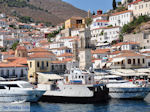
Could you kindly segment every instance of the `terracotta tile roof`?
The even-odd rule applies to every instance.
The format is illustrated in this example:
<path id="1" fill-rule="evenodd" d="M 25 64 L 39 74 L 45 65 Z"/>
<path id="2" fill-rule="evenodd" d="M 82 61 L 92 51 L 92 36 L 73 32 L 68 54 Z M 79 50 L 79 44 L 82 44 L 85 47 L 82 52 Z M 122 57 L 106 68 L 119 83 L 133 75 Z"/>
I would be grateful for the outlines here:
<path id="1" fill-rule="evenodd" d="M 17 46 L 16 50 L 20 50 L 27 51 L 27 49 L 23 46 Z"/>
<path id="2" fill-rule="evenodd" d="M 65 53 L 58 56 L 59 57 L 73 57 L 73 54 L 71 53 Z"/>
<path id="3" fill-rule="evenodd" d="M 74 39 L 79 37 L 77 36 L 75 36 L 71 37 L 73 36 L 69 36 L 67 37 L 62 37 L 59 39 Z"/>
<path id="4" fill-rule="evenodd" d="M 29 45 L 31 45 L 31 42 L 22 42 L 22 44 Z"/>
<path id="5" fill-rule="evenodd" d="M 52 64 L 58 64 L 65 63 L 63 61 L 51 61 Z"/>
<path id="6" fill-rule="evenodd" d="M 69 62 L 73 60 L 73 58 L 67 58 L 61 61 L 65 62 Z"/>
<path id="7" fill-rule="evenodd" d="M 119 12 L 115 13 L 112 13 L 111 16 L 119 15 L 124 13 L 131 12 L 133 11 L 131 10 L 127 10 Z"/>
<path id="8" fill-rule="evenodd" d="M 138 57 L 145 56 L 140 54 L 141 53 L 129 52 L 131 53 L 127 52 L 125 53 L 123 53 L 113 58 L 116 58 L 120 57 L 118 58 L 123 57 Z"/>
<path id="9" fill-rule="evenodd" d="M 96 22 L 110 22 L 107 20 L 96 20 Z"/>
<path id="10" fill-rule="evenodd" d="M 98 60 L 102 60 L 100 59 L 93 59 L 92 62 L 93 63 Z"/>
<path id="11" fill-rule="evenodd" d="M 15 55 L 15 51 L 11 50 L 10 50 L 6 52 L 1 52 L 1 54 L 6 55 Z"/>
<path id="12" fill-rule="evenodd" d="M 4 60 L 7 60 L 9 62 L 11 62 L 17 64 L 27 64 L 27 58 L 23 57 L 9 57 Z"/>
<path id="13" fill-rule="evenodd" d="M 136 44 L 140 44 L 136 42 L 121 42 L 119 43 L 118 43 L 112 46 L 113 47 L 115 47 L 125 45 Z"/>
<path id="14" fill-rule="evenodd" d="M 121 53 L 121 51 L 115 51 L 110 54 L 111 55 L 115 55 Z"/>
<path id="15" fill-rule="evenodd" d="M 12 63 L 6 63 L 2 62 L 1 64 L 0 62 L 0 68 L 3 68 L 8 67 L 6 68 L 12 67 L 10 68 L 17 67 L 27 67 L 24 65 Z"/>
<path id="16" fill-rule="evenodd" d="M 44 48 L 39 47 L 35 47 L 37 48 L 34 48 L 28 51 L 31 52 L 48 52 L 48 50 Z"/>
<path id="17" fill-rule="evenodd" d="M 102 14 L 100 15 L 94 15 L 93 18 L 100 17 L 107 17 L 109 15 L 107 14 Z"/>
<path id="18" fill-rule="evenodd" d="M 130 3 L 127 5 L 136 4 L 140 2 L 144 0 L 137 0 L 135 1 Z"/>
<path id="19" fill-rule="evenodd" d="M 50 57 L 55 56 L 53 53 L 49 52 L 35 52 L 35 53 L 30 55 L 29 58 L 29 59 L 32 58 L 52 58 Z"/>
<path id="20" fill-rule="evenodd" d="M 59 48 L 52 48 L 49 50 L 63 50 L 70 49 L 72 48 L 65 47 L 61 47 Z"/>
<path id="21" fill-rule="evenodd" d="M 93 53 L 91 54 L 104 54 L 110 52 L 110 49 L 98 49 L 90 51 Z"/>

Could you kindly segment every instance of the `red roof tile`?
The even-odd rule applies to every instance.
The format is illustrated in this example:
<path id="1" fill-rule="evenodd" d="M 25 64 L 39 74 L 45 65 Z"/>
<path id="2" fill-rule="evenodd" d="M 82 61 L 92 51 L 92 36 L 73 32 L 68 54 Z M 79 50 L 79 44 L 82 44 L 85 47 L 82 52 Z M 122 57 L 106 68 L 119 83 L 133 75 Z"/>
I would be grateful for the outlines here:
<path id="1" fill-rule="evenodd" d="M 127 10 L 119 12 L 115 13 L 112 13 L 111 16 L 119 15 L 124 13 L 131 12 L 133 11 L 131 10 Z"/>

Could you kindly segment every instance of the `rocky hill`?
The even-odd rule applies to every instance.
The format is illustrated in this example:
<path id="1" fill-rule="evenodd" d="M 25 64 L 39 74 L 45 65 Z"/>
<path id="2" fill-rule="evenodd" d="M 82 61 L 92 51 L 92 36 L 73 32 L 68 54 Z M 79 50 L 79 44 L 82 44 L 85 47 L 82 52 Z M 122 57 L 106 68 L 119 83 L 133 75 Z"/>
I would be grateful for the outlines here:
<path id="1" fill-rule="evenodd" d="M 65 21 L 67 19 L 73 16 L 78 16 L 85 17 L 87 16 L 87 12 L 77 8 L 73 6 L 72 5 L 62 1 L 63 0 L 0 0 L 0 12 L 3 12 L 9 15 L 14 15 L 20 17 L 26 17 L 24 16 L 30 17 L 35 21 L 45 22 L 52 23 L 54 25 L 58 24 Z"/>

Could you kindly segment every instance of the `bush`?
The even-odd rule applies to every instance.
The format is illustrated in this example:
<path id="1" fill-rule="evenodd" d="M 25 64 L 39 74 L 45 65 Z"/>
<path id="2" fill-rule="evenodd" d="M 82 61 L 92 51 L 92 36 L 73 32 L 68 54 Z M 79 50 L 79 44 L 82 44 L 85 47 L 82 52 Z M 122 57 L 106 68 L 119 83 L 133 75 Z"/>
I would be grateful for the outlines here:
<path id="1" fill-rule="evenodd" d="M 142 16 L 137 17 L 139 18 L 134 18 L 132 22 L 129 23 L 124 25 L 122 29 L 121 33 L 129 33 L 133 32 L 133 31 L 136 27 L 140 25 L 144 22 L 146 22 L 150 21 L 150 17 L 149 17 L 146 15 Z"/>

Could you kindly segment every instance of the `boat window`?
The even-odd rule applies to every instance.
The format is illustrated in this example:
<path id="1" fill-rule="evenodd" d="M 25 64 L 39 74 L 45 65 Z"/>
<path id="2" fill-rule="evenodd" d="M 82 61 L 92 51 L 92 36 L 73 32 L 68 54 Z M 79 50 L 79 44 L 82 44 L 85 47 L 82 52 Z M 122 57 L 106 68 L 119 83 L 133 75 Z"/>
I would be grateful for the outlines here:
<path id="1" fill-rule="evenodd" d="M 4 86 L 0 86 L 0 89 L 5 89 L 5 87 Z"/>
<path id="2" fill-rule="evenodd" d="M 16 84 L 6 84 L 7 87 L 20 87 Z"/>
<path id="3" fill-rule="evenodd" d="M 34 86 L 29 83 L 25 83 L 23 84 L 19 84 L 24 88 L 34 88 L 32 87 Z"/>

